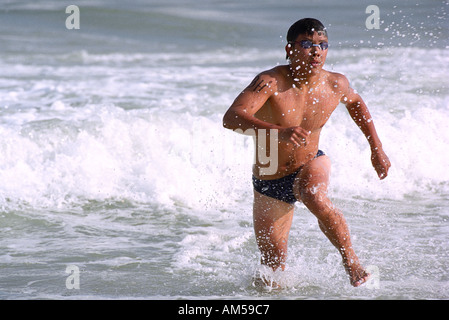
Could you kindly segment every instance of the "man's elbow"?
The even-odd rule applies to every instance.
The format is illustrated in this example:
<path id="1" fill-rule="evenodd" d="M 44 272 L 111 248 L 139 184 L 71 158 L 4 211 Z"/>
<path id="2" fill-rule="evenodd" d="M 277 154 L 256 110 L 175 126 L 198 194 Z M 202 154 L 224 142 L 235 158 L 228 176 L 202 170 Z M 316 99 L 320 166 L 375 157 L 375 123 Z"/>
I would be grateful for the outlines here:
<path id="1" fill-rule="evenodd" d="M 234 128 L 235 130 L 235 123 L 234 125 L 235 119 L 235 115 L 228 111 L 223 117 L 222 123 L 224 128 L 233 130 Z"/>
<path id="2" fill-rule="evenodd" d="M 225 115 L 222 120 L 222 124 L 225 129 L 230 129 L 228 120 L 226 116 L 227 115 Z"/>

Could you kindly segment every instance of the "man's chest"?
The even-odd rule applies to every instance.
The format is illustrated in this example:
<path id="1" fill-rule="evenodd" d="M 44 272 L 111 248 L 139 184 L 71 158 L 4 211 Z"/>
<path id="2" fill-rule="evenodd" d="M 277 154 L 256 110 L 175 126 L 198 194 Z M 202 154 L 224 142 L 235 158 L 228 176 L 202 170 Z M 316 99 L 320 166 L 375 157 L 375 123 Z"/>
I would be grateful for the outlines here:
<path id="1" fill-rule="evenodd" d="M 326 90 L 309 90 L 306 92 L 300 92 L 293 90 L 276 95 L 273 99 L 270 99 L 270 104 L 272 119 L 279 124 L 286 127 L 296 126 L 300 126 L 307 130 L 311 130 L 312 131 L 321 128 L 327 121 L 339 103 L 339 97 L 335 94 Z"/>

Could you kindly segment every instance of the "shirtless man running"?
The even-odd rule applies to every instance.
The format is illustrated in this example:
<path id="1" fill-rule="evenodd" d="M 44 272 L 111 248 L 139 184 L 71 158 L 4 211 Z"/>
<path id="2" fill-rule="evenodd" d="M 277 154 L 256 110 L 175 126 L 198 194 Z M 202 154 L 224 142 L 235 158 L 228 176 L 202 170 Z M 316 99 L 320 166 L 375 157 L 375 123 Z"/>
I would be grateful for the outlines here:
<path id="1" fill-rule="evenodd" d="M 345 75 L 327 71 L 323 69 L 328 50 L 328 39 L 325 27 L 316 19 L 306 18 L 298 21 L 290 27 L 287 37 L 286 53 L 290 63 L 260 73 L 242 93 L 237 97 L 224 116 L 223 123 L 225 128 L 243 132 L 266 130 L 266 135 L 256 134 L 256 147 L 261 139 L 270 139 L 270 135 L 278 138 L 276 151 L 278 163 L 277 170 L 267 173 L 266 162 L 256 160 L 253 169 L 254 201 L 253 210 L 254 227 L 257 242 L 261 255 L 261 263 L 270 267 L 274 270 L 284 270 L 287 254 L 287 242 L 293 216 L 295 202 L 300 201 L 317 217 L 320 228 L 340 253 L 351 284 L 356 287 L 367 281 L 369 275 L 360 263 L 352 247 L 349 231 L 343 215 L 332 203 L 328 197 L 327 193 L 331 164 L 330 159 L 318 147 L 321 130 L 339 103 L 344 103 L 350 115 L 366 137 L 371 148 L 371 161 L 380 179 L 385 179 L 391 163 L 383 150 L 370 114 L 362 98 L 351 88 Z M 268 145 L 265 151 L 271 153 Z"/>

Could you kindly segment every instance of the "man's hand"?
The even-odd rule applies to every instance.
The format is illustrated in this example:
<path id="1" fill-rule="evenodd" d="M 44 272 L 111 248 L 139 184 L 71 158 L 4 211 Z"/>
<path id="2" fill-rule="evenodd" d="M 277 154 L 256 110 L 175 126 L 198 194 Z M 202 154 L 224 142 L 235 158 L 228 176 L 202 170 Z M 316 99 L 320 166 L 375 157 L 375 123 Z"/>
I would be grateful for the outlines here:
<path id="1" fill-rule="evenodd" d="M 279 129 L 279 136 L 280 140 L 287 142 L 292 143 L 297 146 L 306 145 L 307 145 L 309 136 L 311 132 L 302 128 L 299 126 L 294 126 L 296 127 L 291 127 Z"/>
<path id="2" fill-rule="evenodd" d="M 387 177 L 388 171 L 391 166 L 389 159 L 385 153 L 382 148 L 375 148 L 372 152 L 371 158 L 372 164 L 378 175 L 378 176 L 381 180 Z"/>

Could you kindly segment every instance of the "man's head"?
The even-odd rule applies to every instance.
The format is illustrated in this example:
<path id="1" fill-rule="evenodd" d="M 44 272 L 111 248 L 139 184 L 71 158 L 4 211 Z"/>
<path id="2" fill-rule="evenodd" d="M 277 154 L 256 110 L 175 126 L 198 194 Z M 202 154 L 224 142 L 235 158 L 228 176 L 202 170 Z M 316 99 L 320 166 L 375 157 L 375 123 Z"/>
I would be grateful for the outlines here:
<path id="1" fill-rule="evenodd" d="M 305 18 L 300 20 L 299 20 L 292 25 L 289 29 L 287 35 L 287 42 L 290 43 L 297 40 L 298 35 L 302 34 L 313 35 L 314 32 L 323 32 L 327 39 L 327 31 L 323 24 L 319 20 L 312 18 Z"/>
<path id="2" fill-rule="evenodd" d="M 322 23 L 319 20 L 311 18 L 304 18 L 294 23 L 287 32 L 286 58 L 290 60 L 291 65 L 297 69 L 303 68 L 304 73 L 310 69 L 322 68 L 327 55 L 328 38 L 326 29 Z M 319 65 L 315 64 L 319 61 Z"/>

